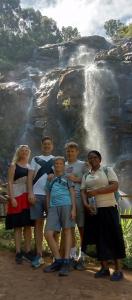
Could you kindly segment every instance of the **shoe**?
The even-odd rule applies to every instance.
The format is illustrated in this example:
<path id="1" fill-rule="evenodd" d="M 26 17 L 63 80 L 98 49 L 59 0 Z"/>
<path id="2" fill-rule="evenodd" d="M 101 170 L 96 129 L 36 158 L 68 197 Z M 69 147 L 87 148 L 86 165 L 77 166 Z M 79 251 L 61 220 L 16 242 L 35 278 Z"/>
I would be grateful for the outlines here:
<path id="1" fill-rule="evenodd" d="M 44 265 L 44 261 L 42 257 L 43 256 L 38 255 L 33 259 L 31 266 L 32 265 L 33 268 L 39 268 L 43 263 Z"/>
<path id="2" fill-rule="evenodd" d="M 55 261 L 51 264 L 43 269 L 44 272 L 47 273 L 51 273 L 57 271 L 59 271 L 61 267 L 63 260 L 61 259 L 55 259 Z"/>
<path id="3" fill-rule="evenodd" d="M 35 258 L 35 257 L 32 253 L 31 251 L 27 252 L 23 252 L 23 259 L 28 262 L 32 262 Z"/>
<path id="4" fill-rule="evenodd" d="M 68 276 L 70 271 L 70 262 L 69 261 L 67 262 L 64 261 L 62 265 L 61 266 L 60 270 L 58 274 L 60 276 Z"/>
<path id="5" fill-rule="evenodd" d="M 75 268 L 76 270 L 81 271 L 86 270 L 85 263 L 83 259 L 81 257 L 77 262 L 75 266 Z"/>
<path id="6" fill-rule="evenodd" d="M 21 252 L 17 252 L 15 258 L 16 263 L 18 264 L 22 264 L 23 258 L 22 253 Z"/>
<path id="7" fill-rule="evenodd" d="M 119 281 L 123 279 L 123 273 L 120 271 L 117 271 L 113 272 L 114 273 L 110 276 L 110 280 L 113 281 Z"/>
<path id="8" fill-rule="evenodd" d="M 69 262 L 69 270 L 71 271 L 75 270 L 77 262 L 74 258 L 71 258 Z"/>
<path id="9" fill-rule="evenodd" d="M 102 268 L 97 272 L 96 272 L 94 276 L 96 277 L 94 278 L 100 278 L 110 276 L 110 272 L 109 269 Z"/>

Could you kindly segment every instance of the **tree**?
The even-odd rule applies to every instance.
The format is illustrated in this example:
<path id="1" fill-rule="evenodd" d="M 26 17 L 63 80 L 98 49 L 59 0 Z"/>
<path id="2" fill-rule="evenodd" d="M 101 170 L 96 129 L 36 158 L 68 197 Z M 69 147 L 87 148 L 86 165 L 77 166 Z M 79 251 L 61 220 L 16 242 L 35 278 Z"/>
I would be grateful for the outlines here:
<path id="1" fill-rule="evenodd" d="M 61 33 L 62 39 L 64 41 L 68 41 L 75 38 L 79 38 L 80 37 L 80 33 L 79 33 L 77 28 L 75 27 L 74 29 L 72 26 L 64 27 L 63 25 Z"/>
<path id="2" fill-rule="evenodd" d="M 73 38 L 79 37 L 80 35 L 77 29 L 70 26 L 62 28 L 62 31 L 59 30 L 55 21 L 51 18 L 42 15 L 40 11 L 36 11 L 32 8 L 22 9 L 20 5 L 20 0 L 0 0 L 0 69 L 5 70 L 8 66 L 8 70 L 19 61 L 27 61 L 32 55 L 34 48 L 42 45 L 56 43 L 69 40 Z"/>
<path id="3" fill-rule="evenodd" d="M 132 38 L 132 23 L 127 26 L 124 26 L 123 28 L 119 30 L 119 33 L 122 38 L 126 37 L 127 38 Z"/>
<path id="4" fill-rule="evenodd" d="M 36 37 L 36 41 L 37 39 L 39 45 L 41 45 L 49 43 L 49 44 L 56 43 L 61 41 L 61 33 L 57 26 L 56 22 L 51 18 L 49 18 L 46 16 L 42 16 L 41 18 L 41 22 L 40 26 L 39 31 L 40 36 L 37 35 Z"/>
<path id="5" fill-rule="evenodd" d="M 20 0 L 0 0 L 0 28 L 4 30 L 5 31 L 10 31 L 17 32 L 17 31 L 19 27 L 18 22 L 19 24 L 19 16 L 21 8 L 20 5 Z"/>
<path id="6" fill-rule="evenodd" d="M 110 36 L 112 38 L 117 36 L 120 29 L 121 30 L 124 26 L 124 24 L 119 20 L 110 19 L 110 20 L 105 22 L 104 24 L 104 28 L 106 32 L 106 35 Z"/>
<path id="7" fill-rule="evenodd" d="M 23 9 L 21 12 L 21 19 L 23 20 L 23 24 L 25 31 L 32 32 L 32 33 L 36 31 L 39 27 L 40 29 L 41 24 L 41 20 L 42 16 L 39 10 L 36 11 L 32 8 L 26 8 L 28 9 Z"/>
<path id="8" fill-rule="evenodd" d="M 61 34 L 57 26 L 55 21 L 51 18 L 49 18 L 46 16 L 42 16 L 40 12 L 41 11 L 36 11 L 32 8 L 30 8 L 22 10 L 22 18 L 24 22 L 22 25 L 25 30 L 25 32 L 27 31 L 30 36 L 35 40 L 36 45 L 40 45 L 39 46 L 43 45 L 47 43 L 56 43 L 61 41 Z"/>

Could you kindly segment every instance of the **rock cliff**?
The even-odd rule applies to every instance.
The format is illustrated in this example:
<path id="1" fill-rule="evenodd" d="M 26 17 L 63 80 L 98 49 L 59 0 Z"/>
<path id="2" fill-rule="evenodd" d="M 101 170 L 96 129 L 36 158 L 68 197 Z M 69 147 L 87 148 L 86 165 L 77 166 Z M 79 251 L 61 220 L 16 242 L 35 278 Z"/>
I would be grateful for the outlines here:
<path id="1" fill-rule="evenodd" d="M 64 154 L 63 146 L 66 141 L 73 139 L 79 143 L 81 151 L 81 157 L 84 159 L 88 148 L 98 148 L 102 152 L 108 163 L 114 163 L 120 179 L 122 189 L 126 192 L 131 192 L 131 173 L 132 159 L 131 155 L 132 143 L 132 87 L 131 83 L 132 79 L 132 40 L 121 41 L 116 45 L 112 45 L 106 41 L 103 37 L 95 36 L 90 37 L 85 37 L 69 42 L 56 45 L 47 45 L 34 51 L 34 54 L 28 64 L 18 65 L 16 69 L 0 78 L 0 103 L 1 107 L 0 120 L 0 130 L 1 168 L 3 173 L 3 160 L 5 167 L 10 159 L 16 145 L 20 143 L 28 143 L 33 150 L 33 154 L 39 153 L 40 141 L 42 135 L 48 134 L 53 136 L 55 143 L 55 153 Z"/>

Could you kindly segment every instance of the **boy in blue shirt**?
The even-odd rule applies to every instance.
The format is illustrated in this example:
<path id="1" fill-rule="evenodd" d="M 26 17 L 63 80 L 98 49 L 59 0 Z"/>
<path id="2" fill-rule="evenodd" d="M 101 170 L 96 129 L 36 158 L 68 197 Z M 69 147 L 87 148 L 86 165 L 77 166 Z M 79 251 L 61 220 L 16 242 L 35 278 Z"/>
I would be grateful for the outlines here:
<path id="1" fill-rule="evenodd" d="M 56 271 L 59 271 L 59 276 L 67 276 L 69 273 L 70 259 L 69 261 L 71 247 L 72 243 L 72 233 L 71 228 L 75 226 L 74 221 L 76 214 L 76 212 L 74 186 L 73 182 L 67 178 L 64 174 L 65 170 L 65 161 L 63 157 L 58 156 L 54 160 L 54 169 L 55 175 L 51 180 L 47 180 L 46 188 L 47 198 L 48 214 L 47 221 L 45 229 L 45 237 L 52 252 L 56 260 L 50 265 L 44 269 L 44 272 L 48 273 Z M 61 231 L 63 228 L 64 240 L 64 258 L 62 259 L 60 254 L 56 240 L 54 235 L 56 231 Z"/>

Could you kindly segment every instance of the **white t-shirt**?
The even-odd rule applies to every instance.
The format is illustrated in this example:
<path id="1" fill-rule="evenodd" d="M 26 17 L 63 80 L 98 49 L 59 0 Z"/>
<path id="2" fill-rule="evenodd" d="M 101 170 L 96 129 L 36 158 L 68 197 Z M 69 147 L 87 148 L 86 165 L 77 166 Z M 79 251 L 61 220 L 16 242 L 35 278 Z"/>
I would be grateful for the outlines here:
<path id="1" fill-rule="evenodd" d="M 45 188 L 46 183 L 47 179 L 47 173 L 44 173 L 35 183 L 33 186 L 33 193 L 35 194 L 42 195 L 46 195 Z M 43 155 L 39 155 L 41 156 L 37 156 L 32 159 L 30 166 L 30 170 L 36 171 L 35 172 L 35 177 L 38 171 L 41 167 L 41 165 L 35 161 L 35 159 L 36 157 L 42 161 L 43 163 L 43 160 L 46 164 L 47 163 L 46 165 L 48 166 L 48 161 L 50 161 L 55 157 L 52 155 L 45 156 Z M 53 167 L 53 164 L 52 165 Z"/>
<path id="2" fill-rule="evenodd" d="M 85 174 L 82 179 L 81 188 L 82 189 L 95 189 L 102 188 L 108 185 L 110 183 L 108 182 L 114 181 L 118 182 L 118 179 L 114 171 L 111 167 L 107 167 L 107 175 L 102 167 L 101 166 L 96 172 L 92 173 Z M 104 207 L 115 206 L 117 203 L 114 195 L 114 191 L 113 193 L 103 194 L 97 195 L 95 196 L 96 200 L 96 203 L 97 207 Z"/>

